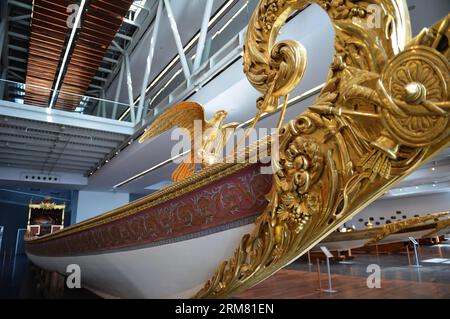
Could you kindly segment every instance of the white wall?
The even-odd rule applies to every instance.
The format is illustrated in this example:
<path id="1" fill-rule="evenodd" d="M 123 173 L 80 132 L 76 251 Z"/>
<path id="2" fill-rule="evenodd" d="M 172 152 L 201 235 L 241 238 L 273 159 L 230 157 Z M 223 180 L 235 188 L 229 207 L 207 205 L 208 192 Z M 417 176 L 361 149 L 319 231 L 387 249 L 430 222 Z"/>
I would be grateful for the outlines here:
<path id="1" fill-rule="evenodd" d="M 371 216 L 375 219 L 371 222 L 375 227 L 377 221 L 380 225 L 384 225 L 387 220 L 392 220 L 391 217 L 395 216 L 397 220 L 402 219 L 403 214 L 408 218 L 417 215 L 424 215 L 432 213 L 442 212 L 450 210 L 450 192 L 443 193 L 439 193 L 419 196 L 382 199 L 380 199 L 373 203 L 357 215 L 350 221 L 346 223 L 347 226 L 354 225 L 358 228 L 365 228 L 364 224 Z M 396 214 L 396 211 L 401 211 L 401 214 Z M 363 218 L 363 223 L 358 220 Z M 384 217 L 384 220 L 380 220 L 380 217 Z"/>
<path id="2" fill-rule="evenodd" d="M 129 193 L 98 192 L 90 191 L 79 191 L 78 196 L 77 212 L 76 219 L 76 223 L 77 223 L 119 207 L 129 203 Z"/>

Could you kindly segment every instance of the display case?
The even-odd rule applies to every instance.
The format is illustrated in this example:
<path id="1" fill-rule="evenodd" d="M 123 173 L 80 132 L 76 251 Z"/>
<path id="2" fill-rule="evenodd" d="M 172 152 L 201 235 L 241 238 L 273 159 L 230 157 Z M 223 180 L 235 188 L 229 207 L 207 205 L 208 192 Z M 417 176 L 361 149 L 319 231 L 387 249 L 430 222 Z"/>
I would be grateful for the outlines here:
<path id="1" fill-rule="evenodd" d="M 64 228 L 64 220 L 65 204 L 57 204 L 48 199 L 38 204 L 34 204 L 30 201 L 29 207 L 28 226 L 27 224 L 28 235 L 29 237 L 41 236 L 53 233 L 60 230 Z"/>

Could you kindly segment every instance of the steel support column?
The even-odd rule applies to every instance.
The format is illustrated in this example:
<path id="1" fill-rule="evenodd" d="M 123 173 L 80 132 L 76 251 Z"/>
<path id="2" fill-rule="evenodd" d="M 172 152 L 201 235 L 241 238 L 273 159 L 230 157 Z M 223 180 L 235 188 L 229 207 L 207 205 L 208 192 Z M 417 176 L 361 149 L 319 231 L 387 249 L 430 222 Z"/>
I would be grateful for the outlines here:
<path id="1" fill-rule="evenodd" d="M 143 80 L 142 85 L 140 99 L 137 114 L 137 119 L 138 121 L 142 118 L 142 113 L 145 101 L 146 91 L 151 71 L 151 67 L 154 55 L 155 46 L 157 39 L 161 17 L 164 5 L 163 0 L 159 0 L 157 11 L 154 24 L 151 40 L 149 44 L 149 48 L 146 62 L 146 66 Z"/>
<path id="2" fill-rule="evenodd" d="M 124 69 L 125 67 L 123 63 L 122 64 L 120 67 L 120 72 L 119 74 L 117 86 L 115 94 L 113 109 L 112 114 L 112 119 L 116 120 L 117 114 L 118 104 L 120 97 L 122 86 L 123 79 L 124 75 Z"/>
<path id="3" fill-rule="evenodd" d="M 0 24 L 0 58 L 2 55 L 4 46 L 4 42 L 6 35 L 5 25 L 5 21 L 1 21 Z"/>
<path id="4" fill-rule="evenodd" d="M 6 82 L 5 82 L 7 75 L 7 69 L 4 69 L 1 74 L 0 92 L 0 100 L 2 100 L 4 99 L 4 95 L 6 87 Z"/>
<path id="5" fill-rule="evenodd" d="M 197 46 L 196 56 L 193 69 L 195 71 L 199 68 L 203 58 L 205 43 L 208 30 L 208 26 L 211 15 L 213 4 L 213 0 L 207 0 L 205 7 L 200 34 Z"/>
<path id="6" fill-rule="evenodd" d="M 124 58 L 125 58 L 126 71 L 127 83 L 128 96 L 129 100 L 130 112 L 131 121 L 133 124 L 136 123 L 135 110 L 133 92 L 133 87 L 131 73 L 131 68 L 129 56 L 127 53 Z"/>
<path id="7" fill-rule="evenodd" d="M 101 113 L 103 118 L 106 118 L 107 116 L 106 109 L 106 105 L 105 94 L 104 90 L 101 90 L 100 94 L 101 100 Z"/>
<path id="8" fill-rule="evenodd" d="M 190 75 L 191 77 L 189 66 L 186 57 L 178 30 L 177 24 L 171 7 L 170 2 L 169 0 L 164 0 L 164 2 L 169 20 L 174 39 L 176 44 L 180 59 L 181 62 L 184 75 L 189 84 L 190 81 Z"/>
<path id="9" fill-rule="evenodd" d="M 3 29 L 2 33 L 4 34 L 3 43 L 1 49 L 1 53 L 0 57 L 2 69 L 2 71 L 8 70 L 9 63 L 8 58 L 8 53 L 7 55 L 8 50 L 5 47 L 9 44 L 8 37 L 9 14 L 8 7 L 8 1 L 4 1 L 0 4 L 1 20 L 3 25 Z"/>
<path id="10" fill-rule="evenodd" d="M 100 117 L 101 111 L 101 106 L 99 101 L 97 104 L 95 116 Z"/>

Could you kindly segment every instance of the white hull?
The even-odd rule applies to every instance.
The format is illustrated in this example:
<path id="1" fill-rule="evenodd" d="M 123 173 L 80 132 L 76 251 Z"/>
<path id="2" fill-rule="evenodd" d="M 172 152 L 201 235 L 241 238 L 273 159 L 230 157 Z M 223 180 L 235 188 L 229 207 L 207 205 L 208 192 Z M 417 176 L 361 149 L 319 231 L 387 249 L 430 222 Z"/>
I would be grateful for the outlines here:
<path id="1" fill-rule="evenodd" d="M 399 242 L 405 242 L 409 241 L 409 237 L 412 237 L 416 239 L 421 239 L 422 237 L 430 232 L 429 228 L 428 230 L 417 231 L 401 233 L 397 234 L 392 234 L 385 238 L 379 241 L 378 244 L 385 244 Z"/>
<path id="2" fill-rule="evenodd" d="M 57 272 L 67 275 L 66 270 L 68 265 L 75 264 L 80 265 L 82 286 L 103 297 L 110 298 L 188 298 L 194 295 L 214 273 L 221 262 L 230 258 L 233 254 L 239 241 L 244 234 L 250 232 L 255 225 L 251 224 L 197 238 L 164 245 L 145 248 L 92 255 L 71 257 L 44 257 L 27 254 L 31 261 L 43 269 Z"/>
<path id="3" fill-rule="evenodd" d="M 320 246 L 324 246 L 330 251 L 341 251 L 358 248 L 364 246 L 368 240 L 369 239 L 355 239 L 357 240 L 340 241 L 321 243 L 320 243 L 314 247 L 311 251 L 316 252 L 321 251 Z"/>

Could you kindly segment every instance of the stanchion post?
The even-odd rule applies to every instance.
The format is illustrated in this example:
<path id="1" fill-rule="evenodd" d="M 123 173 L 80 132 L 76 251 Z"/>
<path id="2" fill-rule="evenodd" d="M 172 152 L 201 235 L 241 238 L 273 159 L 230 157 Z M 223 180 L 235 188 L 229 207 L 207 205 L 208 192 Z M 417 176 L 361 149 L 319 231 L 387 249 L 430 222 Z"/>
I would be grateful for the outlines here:
<path id="1" fill-rule="evenodd" d="M 417 248 L 419 245 L 417 241 L 413 237 L 409 237 L 409 239 L 412 243 L 413 245 L 414 251 L 416 262 L 416 264 L 415 265 L 411 265 L 413 266 L 411 267 L 420 268 L 422 267 L 419 262 L 418 251 L 417 253 Z"/>
<path id="2" fill-rule="evenodd" d="M 408 245 L 407 243 L 406 248 L 407 253 L 408 261 L 409 266 L 411 266 L 411 261 L 409 249 L 409 243 Z"/>
<path id="3" fill-rule="evenodd" d="M 317 260 L 317 272 L 318 276 L 319 290 L 322 291 L 321 280 L 320 265 L 320 261 L 318 257 Z"/>
<path id="4" fill-rule="evenodd" d="M 328 289 L 321 290 L 321 291 L 329 293 L 336 293 L 337 291 L 332 289 L 332 283 L 331 276 L 330 263 L 329 261 L 333 256 L 329 250 L 325 247 L 324 246 L 320 247 L 324 254 L 325 254 L 327 263 L 328 281 Z"/>

